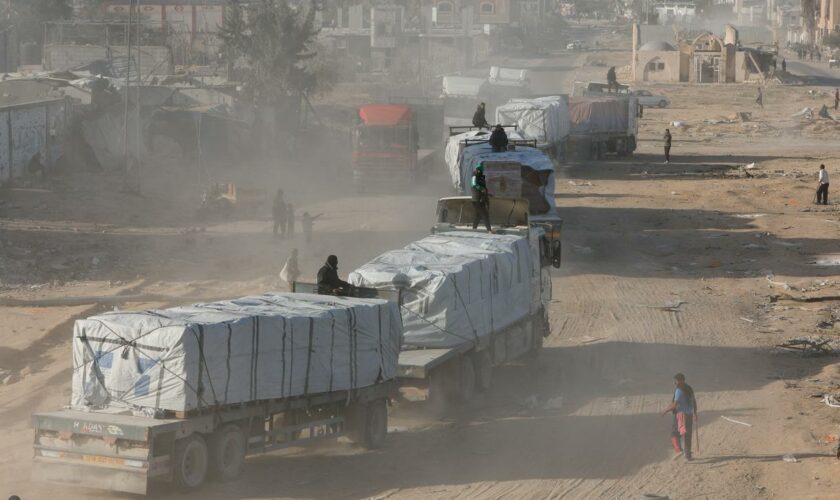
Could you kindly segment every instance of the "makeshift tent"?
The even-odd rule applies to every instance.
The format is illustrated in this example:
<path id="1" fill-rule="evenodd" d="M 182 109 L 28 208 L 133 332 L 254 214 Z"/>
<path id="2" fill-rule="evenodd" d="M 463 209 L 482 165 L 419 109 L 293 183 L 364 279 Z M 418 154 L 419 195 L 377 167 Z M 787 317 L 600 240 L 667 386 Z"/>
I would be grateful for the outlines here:
<path id="1" fill-rule="evenodd" d="M 367 263 L 349 275 L 349 281 L 356 286 L 379 288 L 390 288 L 397 284 L 402 288 L 402 314 L 404 329 L 404 345 L 433 348 L 445 348 L 471 342 L 507 327 L 529 316 L 532 305 L 531 280 L 540 275 L 527 239 L 518 236 L 467 232 L 448 232 L 427 237 L 398 250 L 387 252 Z"/>
<path id="2" fill-rule="evenodd" d="M 73 374 L 71 406 L 76 409 L 122 408 L 142 411 L 155 410 L 185 411 L 251 401 L 300 396 L 365 387 L 395 377 L 401 340 L 401 321 L 396 303 L 381 300 L 298 294 L 267 294 L 242 299 L 161 310 L 107 313 L 75 322 L 73 339 Z"/>

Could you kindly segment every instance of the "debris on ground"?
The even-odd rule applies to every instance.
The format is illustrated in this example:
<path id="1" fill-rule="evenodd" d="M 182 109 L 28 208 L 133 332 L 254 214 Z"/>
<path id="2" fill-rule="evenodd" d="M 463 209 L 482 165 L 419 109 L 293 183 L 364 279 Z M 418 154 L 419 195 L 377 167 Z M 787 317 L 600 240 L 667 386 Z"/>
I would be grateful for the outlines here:
<path id="1" fill-rule="evenodd" d="M 814 114 L 813 109 L 809 107 L 806 107 L 797 113 L 791 115 L 791 118 L 804 118 L 808 120 L 812 120 L 814 118 Z"/>
<path id="2" fill-rule="evenodd" d="M 840 408 L 840 400 L 836 394 L 832 395 L 833 394 L 827 394 L 823 396 L 822 401 L 828 406 L 834 408 Z"/>
<path id="3" fill-rule="evenodd" d="M 833 119 L 833 118 L 829 113 L 828 109 L 826 105 L 822 105 L 818 114 L 821 118 Z"/>
<path id="4" fill-rule="evenodd" d="M 725 416 L 721 416 L 721 418 L 729 422 L 737 424 L 748 427 L 752 427 L 752 424 L 745 422 L 733 419 Z"/>
<path id="5" fill-rule="evenodd" d="M 785 454 L 782 458 L 783 461 L 787 463 L 798 463 L 798 459 L 792 454 Z"/>
<path id="6" fill-rule="evenodd" d="M 581 186 L 590 187 L 594 186 L 593 182 L 587 181 L 579 181 L 569 180 L 568 183 L 569 185 L 581 187 Z"/>
<path id="7" fill-rule="evenodd" d="M 781 344 L 777 344 L 776 347 L 793 351 L 800 352 L 803 357 L 837 356 L 838 352 L 837 349 L 831 345 L 836 339 L 818 337 L 816 338 L 798 338 L 790 339 Z"/>
<path id="8" fill-rule="evenodd" d="M 673 312 L 681 312 L 681 306 L 688 303 L 687 301 L 680 299 L 676 299 L 676 300 L 668 302 L 660 306 L 650 305 L 643 305 L 643 306 L 651 309 L 655 309 Z"/>

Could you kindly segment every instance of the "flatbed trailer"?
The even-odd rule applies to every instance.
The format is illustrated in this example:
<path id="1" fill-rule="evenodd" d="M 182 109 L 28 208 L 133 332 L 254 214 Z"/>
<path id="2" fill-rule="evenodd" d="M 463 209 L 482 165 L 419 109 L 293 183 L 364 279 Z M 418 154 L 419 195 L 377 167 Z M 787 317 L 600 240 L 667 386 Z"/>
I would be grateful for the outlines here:
<path id="1" fill-rule="evenodd" d="M 301 446 L 345 435 L 368 448 L 381 447 L 387 432 L 387 408 L 389 400 L 397 395 L 397 381 L 393 379 L 375 385 L 348 391 L 340 391 L 203 410 L 180 418 L 155 418 L 94 411 L 64 410 L 33 415 L 34 435 L 34 454 L 33 479 L 45 482 L 146 495 L 152 482 L 173 482 L 182 489 L 197 489 L 211 474 L 217 479 L 228 480 L 239 476 L 245 457 L 294 446 Z"/>

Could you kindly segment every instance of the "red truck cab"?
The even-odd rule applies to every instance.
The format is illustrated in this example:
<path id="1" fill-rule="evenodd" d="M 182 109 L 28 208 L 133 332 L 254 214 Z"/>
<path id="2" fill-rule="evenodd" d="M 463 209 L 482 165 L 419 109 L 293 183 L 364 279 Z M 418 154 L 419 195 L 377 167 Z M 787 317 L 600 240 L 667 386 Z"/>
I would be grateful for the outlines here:
<path id="1" fill-rule="evenodd" d="M 358 107 L 358 119 L 353 136 L 353 174 L 354 184 L 359 188 L 375 183 L 396 179 L 415 179 L 418 175 L 418 133 L 414 114 L 410 106 L 402 104 L 372 104 Z"/>

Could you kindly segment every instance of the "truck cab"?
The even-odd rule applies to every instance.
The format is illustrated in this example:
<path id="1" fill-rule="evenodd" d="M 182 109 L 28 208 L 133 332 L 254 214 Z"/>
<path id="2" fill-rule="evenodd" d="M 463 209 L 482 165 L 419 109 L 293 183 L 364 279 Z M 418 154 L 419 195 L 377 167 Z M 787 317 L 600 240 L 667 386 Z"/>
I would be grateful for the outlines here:
<path id="1" fill-rule="evenodd" d="M 413 178 L 418 177 L 418 131 L 414 114 L 410 106 L 402 104 L 372 104 L 359 107 L 356 125 L 353 134 L 353 181 L 358 188 L 368 183 L 396 177 Z"/>

